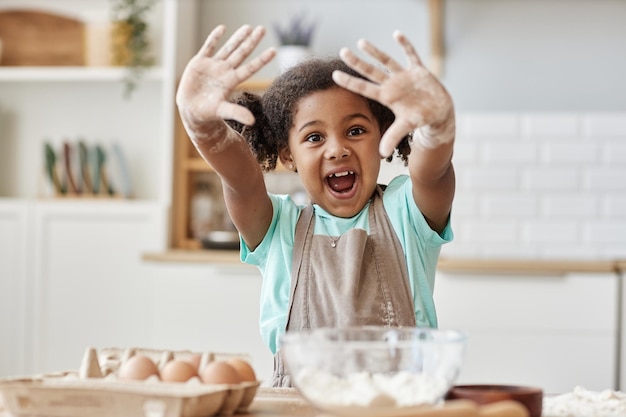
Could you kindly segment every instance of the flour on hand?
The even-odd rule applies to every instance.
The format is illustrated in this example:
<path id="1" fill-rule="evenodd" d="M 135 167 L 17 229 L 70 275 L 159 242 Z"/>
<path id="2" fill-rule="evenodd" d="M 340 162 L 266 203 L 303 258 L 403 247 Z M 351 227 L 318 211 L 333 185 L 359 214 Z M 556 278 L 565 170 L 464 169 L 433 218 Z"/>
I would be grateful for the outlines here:
<path id="1" fill-rule="evenodd" d="M 572 392 L 550 397 L 548 396 L 544 397 L 542 416 L 545 417 L 622 417 L 626 416 L 626 393 L 618 391 L 606 390 L 600 392 L 596 392 L 588 390 L 583 387 L 577 386 Z"/>

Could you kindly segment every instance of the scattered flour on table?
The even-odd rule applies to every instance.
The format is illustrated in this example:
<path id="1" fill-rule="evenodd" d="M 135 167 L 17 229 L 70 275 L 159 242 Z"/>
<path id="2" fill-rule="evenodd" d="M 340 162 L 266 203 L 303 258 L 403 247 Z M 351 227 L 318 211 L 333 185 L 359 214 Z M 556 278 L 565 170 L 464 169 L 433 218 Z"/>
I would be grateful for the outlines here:
<path id="1" fill-rule="evenodd" d="M 567 393 L 551 397 L 544 397 L 542 415 L 546 417 L 626 417 L 626 393 L 618 391 L 605 390 L 600 392 L 591 391 L 577 385 L 571 393 Z"/>
<path id="2" fill-rule="evenodd" d="M 341 378 L 326 372 L 312 369 L 303 369 L 297 376 L 295 382 L 306 394 L 312 401 L 328 405 L 341 406 L 396 406 L 401 407 L 435 403 L 444 395 L 448 388 L 447 382 L 441 378 L 426 374 L 419 375 L 408 372 L 399 372 L 393 375 L 373 374 L 362 372 L 349 375 L 345 378 Z"/>

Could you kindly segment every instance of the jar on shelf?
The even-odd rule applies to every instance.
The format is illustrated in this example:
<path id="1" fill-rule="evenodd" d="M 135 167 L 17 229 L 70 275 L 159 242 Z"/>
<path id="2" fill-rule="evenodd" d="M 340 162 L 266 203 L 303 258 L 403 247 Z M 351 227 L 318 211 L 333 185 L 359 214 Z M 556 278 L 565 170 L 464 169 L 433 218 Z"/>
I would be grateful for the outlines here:
<path id="1" fill-rule="evenodd" d="M 192 236 L 197 239 L 200 239 L 213 229 L 213 222 L 215 214 L 215 203 L 212 192 L 210 183 L 202 181 L 196 183 L 194 192 L 191 198 L 190 211 L 190 227 Z"/>

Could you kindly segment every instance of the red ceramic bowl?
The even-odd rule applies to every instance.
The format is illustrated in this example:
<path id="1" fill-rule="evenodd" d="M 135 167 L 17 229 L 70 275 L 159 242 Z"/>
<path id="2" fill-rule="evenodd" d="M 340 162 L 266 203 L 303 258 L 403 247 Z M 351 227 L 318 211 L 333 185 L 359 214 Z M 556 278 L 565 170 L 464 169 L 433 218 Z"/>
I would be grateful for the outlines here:
<path id="1" fill-rule="evenodd" d="M 466 399 L 471 400 L 480 405 L 484 405 L 506 400 L 512 400 L 520 403 L 528 410 L 530 417 L 541 417 L 543 400 L 543 390 L 535 387 L 531 387 L 508 385 L 456 385 L 451 388 L 447 394 L 446 399 Z"/>

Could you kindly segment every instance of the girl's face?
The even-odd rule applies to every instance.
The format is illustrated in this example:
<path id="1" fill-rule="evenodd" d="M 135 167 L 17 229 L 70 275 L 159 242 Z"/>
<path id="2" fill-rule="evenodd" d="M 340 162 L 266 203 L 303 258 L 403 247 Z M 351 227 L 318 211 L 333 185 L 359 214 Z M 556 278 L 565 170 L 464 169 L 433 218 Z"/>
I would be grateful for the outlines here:
<path id="1" fill-rule="evenodd" d="M 285 165 L 294 164 L 311 201 L 333 215 L 340 217 L 352 217 L 362 209 L 374 193 L 380 168 L 379 142 L 381 137 L 379 125 L 373 115 L 365 98 L 341 88 L 338 87 L 315 92 L 300 99 L 296 107 L 293 124 L 289 132 L 288 148 L 281 151 L 281 160 Z"/>

